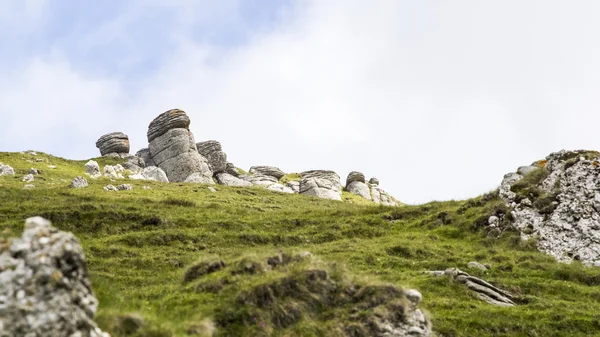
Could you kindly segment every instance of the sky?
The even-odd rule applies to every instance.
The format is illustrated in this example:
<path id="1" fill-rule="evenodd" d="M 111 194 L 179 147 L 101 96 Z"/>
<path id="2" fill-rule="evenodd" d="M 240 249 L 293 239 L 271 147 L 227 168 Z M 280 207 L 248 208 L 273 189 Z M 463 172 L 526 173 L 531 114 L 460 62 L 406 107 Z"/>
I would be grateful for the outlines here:
<path id="1" fill-rule="evenodd" d="M 72 159 L 86 159 L 100 155 L 94 143 L 104 133 L 120 131 L 130 136 L 132 154 L 147 145 L 146 129 L 154 117 L 174 107 L 187 111 L 196 141 L 214 139 L 220 141 L 231 162 L 244 169 L 254 165 L 275 165 L 289 173 L 319 168 L 335 170 L 344 182 L 348 172 L 355 170 L 380 179 L 380 186 L 401 201 L 412 203 L 474 197 L 497 187 L 505 174 L 562 149 L 600 149 L 600 2 L 593 0 L 514 0 L 492 1 L 468 0 L 168 0 L 0 0 L 0 151 L 37 150 Z"/>

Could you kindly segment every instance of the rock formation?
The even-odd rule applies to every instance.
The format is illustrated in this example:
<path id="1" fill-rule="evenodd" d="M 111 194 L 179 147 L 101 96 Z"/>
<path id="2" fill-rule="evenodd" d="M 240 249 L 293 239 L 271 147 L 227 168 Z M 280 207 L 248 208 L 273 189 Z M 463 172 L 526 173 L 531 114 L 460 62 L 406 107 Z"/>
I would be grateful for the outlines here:
<path id="1" fill-rule="evenodd" d="M 372 200 L 371 191 L 369 187 L 366 183 L 364 174 L 356 171 L 351 171 L 346 180 L 346 190 L 349 192 L 362 197 L 367 200 Z"/>
<path id="2" fill-rule="evenodd" d="M 215 183 L 212 177 L 211 177 L 199 172 L 195 172 L 188 176 L 184 182 L 189 183 L 209 184 L 211 185 Z"/>
<path id="3" fill-rule="evenodd" d="M 558 260 L 564 262 L 579 260 L 588 265 L 600 266 L 600 153 L 593 151 L 563 151 L 549 155 L 545 160 L 535 162 L 528 169 L 519 168 L 520 173 L 510 173 L 505 175 L 498 192 L 510 208 L 511 225 L 520 231 L 522 239 L 537 238 L 538 249 L 553 256 Z M 500 226 L 504 221 L 495 216 L 487 221 L 492 226 Z"/>
<path id="4" fill-rule="evenodd" d="M 299 190 L 301 194 L 313 195 L 322 198 L 336 200 L 341 200 L 342 188 L 339 176 L 334 171 L 320 170 L 314 170 L 301 173 L 300 187 Z"/>
<path id="5" fill-rule="evenodd" d="M 273 191 L 287 193 L 294 193 L 294 191 L 288 187 L 285 186 L 279 183 L 279 180 L 273 176 L 261 174 L 249 174 L 247 175 L 240 175 L 239 178 L 246 181 L 251 183 L 254 185 L 260 186 Z"/>
<path id="6" fill-rule="evenodd" d="M 197 176 L 203 176 L 211 179 L 213 174 L 209 167 L 207 160 L 198 153 L 193 134 L 189 131 L 190 119 L 183 110 L 174 109 L 163 113 L 156 118 L 150 123 L 147 135 L 149 143 L 149 148 L 152 160 L 164 171 L 171 182 L 179 182 L 186 181 L 193 174 L 197 174 L 193 180 L 198 181 Z"/>
<path id="7" fill-rule="evenodd" d="M 99 149 L 102 156 L 106 156 L 112 154 L 122 155 L 123 154 L 129 154 L 130 149 L 130 145 L 128 136 L 121 132 L 115 132 L 106 134 L 99 138 L 96 143 L 96 147 Z"/>
<path id="8" fill-rule="evenodd" d="M 371 178 L 369 181 L 369 186 L 371 194 L 372 201 L 377 204 L 381 204 L 385 206 L 397 206 L 401 204 L 393 197 L 379 187 L 379 180 L 376 178 Z"/>
<path id="9" fill-rule="evenodd" d="M 290 181 L 286 183 L 286 186 L 291 189 L 294 193 L 300 193 L 300 182 L 298 181 Z"/>
<path id="10" fill-rule="evenodd" d="M 219 173 L 215 174 L 215 179 L 216 177 L 218 183 L 222 185 L 228 186 L 245 187 L 252 186 L 251 182 L 240 179 L 237 177 L 225 172 L 221 173 Z"/>
<path id="11" fill-rule="evenodd" d="M 97 178 L 101 176 L 99 164 L 95 161 L 91 160 L 85 164 L 86 174 L 90 176 L 92 178 Z"/>
<path id="12" fill-rule="evenodd" d="M 77 239 L 70 233 L 60 231 L 53 227 L 48 220 L 37 217 L 27 219 L 22 237 L 13 239 L 9 248 L 4 248 L 0 256 L 0 336 L 65 336 L 110 337 L 99 329 L 93 319 L 99 302 L 92 294 L 83 250 Z"/>
<path id="13" fill-rule="evenodd" d="M 148 180 L 162 182 L 169 182 L 168 178 L 163 170 L 158 167 L 154 166 L 150 166 L 145 168 L 139 173 L 129 176 L 130 179 L 139 180 Z"/>
<path id="14" fill-rule="evenodd" d="M 124 178 L 122 174 L 125 170 L 122 165 L 118 164 L 117 165 L 111 166 L 112 165 L 107 165 L 104 167 L 103 174 L 106 177 L 113 179 L 122 179 Z"/>
<path id="15" fill-rule="evenodd" d="M 156 166 L 156 165 L 152 159 L 149 148 L 143 148 L 136 153 L 136 156 L 144 161 L 144 167 L 147 167 Z"/>
<path id="16" fill-rule="evenodd" d="M 214 140 L 210 140 L 208 141 L 200 142 L 196 144 L 199 153 L 208 160 L 209 165 L 213 173 L 218 173 L 225 172 L 227 167 L 227 157 L 226 153 L 222 151 L 222 146 L 218 141 Z"/>
<path id="17" fill-rule="evenodd" d="M 270 166 L 254 166 L 250 168 L 249 173 L 257 175 L 264 175 L 274 177 L 277 181 L 282 178 L 285 174 L 282 170 L 276 167 Z"/>
<path id="18" fill-rule="evenodd" d="M 86 179 L 83 177 L 79 176 L 75 178 L 74 178 L 70 185 L 68 186 L 71 188 L 83 188 L 88 187 L 88 183 Z"/>
<path id="19" fill-rule="evenodd" d="M 14 170 L 11 166 L 0 163 L 0 176 L 7 175 L 13 175 L 15 174 Z"/>
<path id="20" fill-rule="evenodd" d="M 228 162 L 226 166 L 225 172 L 233 176 L 238 177 L 239 177 L 241 173 L 240 172 L 238 168 L 232 163 Z"/>

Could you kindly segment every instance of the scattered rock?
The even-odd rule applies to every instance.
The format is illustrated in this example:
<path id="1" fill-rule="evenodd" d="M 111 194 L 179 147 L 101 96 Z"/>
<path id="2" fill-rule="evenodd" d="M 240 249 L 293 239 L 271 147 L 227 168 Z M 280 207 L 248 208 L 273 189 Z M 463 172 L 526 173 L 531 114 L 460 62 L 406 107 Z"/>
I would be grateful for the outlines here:
<path id="1" fill-rule="evenodd" d="M 129 191 L 133 190 L 133 188 L 131 184 L 122 184 L 115 187 L 120 191 Z"/>
<path id="2" fill-rule="evenodd" d="M 48 165 L 47 167 L 51 169 L 56 169 L 57 166 L 53 165 Z"/>
<path id="3" fill-rule="evenodd" d="M 445 275 L 450 277 L 454 280 L 463 283 L 471 290 L 475 292 L 480 299 L 490 304 L 499 306 L 510 307 L 514 306 L 514 295 L 506 291 L 496 287 L 489 283 L 479 278 L 471 276 L 468 274 L 456 268 L 450 268 L 443 271 L 430 271 L 430 273 L 435 276 L 440 276 Z"/>
<path id="4" fill-rule="evenodd" d="M 30 168 L 29 173 L 29 174 L 34 175 L 40 175 L 41 173 L 40 171 L 34 168 Z"/>
<path id="5" fill-rule="evenodd" d="M 13 175 L 15 174 L 14 170 L 11 166 L 1 163 L 0 164 L 0 176 L 7 175 Z"/>
<path id="6" fill-rule="evenodd" d="M 474 261 L 467 263 L 467 267 L 471 269 L 478 269 L 482 271 L 487 271 L 488 269 L 486 266 L 478 262 Z"/>
<path id="7" fill-rule="evenodd" d="M 79 176 L 75 178 L 74 178 L 69 187 L 72 188 L 83 188 L 88 187 L 88 183 L 86 179 L 83 177 Z"/>
<path id="8" fill-rule="evenodd" d="M 522 166 L 517 169 L 517 173 L 521 175 L 526 175 L 532 172 L 537 170 L 539 168 L 536 166 Z"/>
<path id="9" fill-rule="evenodd" d="M 217 181 L 220 185 L 230 186 L 241 187 L 245 187 L 252 186 L 251 182 L 240 179 L 228 173 L 216 173 L 215 177 Z"/>
<path id="10" fill-rule="evenodd" d="M 189 129 L 190 120 L 183 110 L 174 109 L 161 114 L 150 123 L 148 133 L 149 148 L 152 159 L 160 168 L 164 170 L 170 182 L 182 182 L 187 180 L 192 174 L 196 174 L 211 178 L 213 174 L 209 167 L 207 160 L 203 156 L 198 153 L 193 135 Z"/>
<path id="11" fill-rule="evenodd" d="M 285 193 L 294 193 L 292 189 L 283 185 L 278 182 L 278 179 L 273 176 L 271 176 L 260 174 L 251 174 L 247 175 L 240 175 L 240 179 L 244 180 L 253 184 L 254 185 L 260 186 L 272 191 L 280 192 Z"/>
<path id="12" fill-rule="evenodd" d="M 291 194 L 295 193 L 292 189 L 279 183 L 275 183 L 266 187 L 267 190 L 269 190 L 282 193 L 287 193 Z"/>
<path id="13" fill-rule="evenodd" d="M 152 188 L 148 186 L 143 186 L 143 190 L 151 190 Z"/>
<path id="14" fill-rule="evenodd" d="M 24 182 L 30 182 L 34 181 L 34 176 L 32 174 L 28 174 L 24 176 L 22 180 Z"/>
<path id="15" fill-rule="evenodd" d="M 96 147 L 99 149 L 102 156 L 115 153 L 118 155 L 123 154 L 128 154 L 130 150 L 129 140 L 128 136 L 121 132 L 114 132 L 112 133 L 106 134 L 99 138 L 96 143 Z"/>
<path id="16" fill-rule="evenodd" d="M 270 166 L 254 166 L 250 168 L 249 173 L 257 175 L 262 175 L 274 177 L 278 182 L 285 174 L 282 170 L 276 167 Z"/>
<path id="17" fill-rule="evenodd" d="M 198 151 L 203 157 L 207 158 L 210 167 L 213 173 L 221 173 L 226 171 L 227 167 L 227 157 L 226 153 L 222 151 L 222 146 L 218 141 L 214 140 L 210 140 L 208 141 L 200 142 L 196 144 Z"/>
<path id="18" fill-rule="evenodd" d="M 116 187 L 113 185 L 110 184 L 106 186 L 105 185 L 104 190 L 109 191 L 118 191 L 117 187 Z"/>
<path id="19" fill-rule="evenodd" d="M 90 176 L 92 178 L 97 178 L 101 176 L 99 164 L 95 161 L 91 160 L 85 164 L 86 174 Z"/>
<path id="20" fill-rule="evenodd" d="M 152 167 L 147 167 L 143 169 L 140 173 L 133 175 L 132 174 L 129 178 L 131 179 L 138 180 L 146 180 L 162 182 L 169 182 L 168 178 L 163 170 L 155 166 L 150 166 Z"/>
<path id="21" fill-rule="evenodd" d="M 98 304 L 97 299 L 93 296 L 87 271 L 83 249 L 73 234 L 60 231 L 53 227 L 49 221 L 41 217 L 27 219 L 22 237 L 13 239 L 10 248 L 0 254 L 0 336 L 73 336 L 110 337 L 99 329 L 93 320 Z"/>
<path id="22" fill-rule="evenodd" d="M 342 188 L 339 176 L 334 171 L 318 170 L 301 172 L 300 189 L 301 194 L 313 195 L 322 198 L 336 200 L 342 200 L 341 196 Z"/>
<path id="23" fill-rule="evenodd" d="M 118 164 L 117 165 L 111 166 L 112 165 L 107 165 L 104 167 L 104 171 L 103 175 L 106 177 L 113 179 L 122 179 L 124 178 L 122 174 L 125 170 L 122 165 Z"/>
<path id="24" fill-rule="evenodd" d="M 199 172 L 197 172 L 192 174 L 183 182 L 189 183 L 210 184 L 212 184 L 211 185 L 215 183 L 212 177 L 211 177 Z"/>

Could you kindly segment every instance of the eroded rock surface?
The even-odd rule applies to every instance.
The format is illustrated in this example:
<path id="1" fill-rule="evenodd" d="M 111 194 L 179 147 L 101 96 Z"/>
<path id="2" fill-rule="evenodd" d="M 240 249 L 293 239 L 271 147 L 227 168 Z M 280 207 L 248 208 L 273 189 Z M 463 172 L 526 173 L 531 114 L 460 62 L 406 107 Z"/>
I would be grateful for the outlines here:
<path id="1" fill-rule="evenodd" d="M 168 178 L 163 170 L 158 167 L 154 166 L 150 166 L 145 168 L 139 173 L 129 176 L 130 179 L 141 180 L 148 180 L 162 182 L 169 182 Z"/>
<path id="2" fill-rule="evenodd" d="M 0 163 L 0 176 L 7 175 L 14 175 L 15 173 L 14 169 L 10 166 L 2 163 Z"/>
<path id="3" fill-rule="evenodd" d="M 324 170 L 312 170 L 312 171 L 301 172 L 300 189 L 299 188 L 301 194 L 313 195 L 320 198 L 336 200 L 342 200 L 341 196 L 342 188 L 339 175 L 332 171 Z"/>
<path id="4" fill-rule="evenodd" d="M 535 162 L 527 169 L 520 168 L 519 171 L 524 174 L 510 173 L 505 176 L 499 189 L 499 194 L 510 208 L 511 225 L 519 230 L 523 239 L 537 238 L 538 249 L 553 256 L 558 260 L 564 262 L 579 260 L 588 265 L 600 266 L 600 153 L 593 151 L 563 151 L 548 155 L 546 160 Z M 495 216 L 487 221 L 492 226 L 499 226 L 504 220 Z"/>
<path id="5" fill-rule="evenodd" d="M 92 178 L 97 178 L 101 176 L 99 163 L 90 159 L 85 165 L 86 174 L 88 175 Z"/>
<path id="6" fill-rule="evenodd" d="M 272 177 L 274 177 L 277 181 L 282 178 L 285 174 L 282 170 L 276 167 L 270 166 L 254 166 L 250 168 L 249 173 L 257 175 L 264 175 Z"/>
<path id="7" fill-rule="evenodd" d="M 96 143 L 96 147 L 100 150 L 101 155 L 104 156 L 115 153 L 118 154 L 128 154 L 130 150 L 130 145 L 128 136 L 121 132 L 114 132 L 112 133 L 106 134 L 99 138 Z"/>
<path id="8" fill-rule="evenodd" d="M 222 185 L 228 186 L 245 187 L 252 186 L 252 183 L 248 181 L 243 180 L 228 173 L 222 172 L 224 173 L 219 173 L 215 174 L 215 178 L 216 178 L 218 183 Z"/>
<path id="9" fill-rule="evenodd" d="M 221 144 L 215 140 L 210 140 L 208 141 L 200 142 L 196 144 L 199 153 L 208 160 L 209 165 L 213 173 L 218 173 L 225 172 L 227 168 L 227 156 L 225 152 L 223 152 Z"/>
<path id="10" fill-rule="evenodd" d="M 22 237 L 13 239 L 11 245 L 0 253 L 0 337 L 21 336 L 42 337 L 40 336 L 63 337 L 79 336 L 84 337 L 110 337 L 99 329 L 93 319 L 98 305 L 97 299 L 93 296 L 87 270 L 83 249 L 73 234 L 60 231 L 53 227 L 49 221 L 41 217 L 27 219 Z"/>
<path id="11" fill-rule="evenodd" d="M 71 188 L 83 188 L 88 187 L 88 183 L 86 179 L 83 177 L 79 176 L 75 178 L 74 178 L 70 185 L 68 186 Z"/>

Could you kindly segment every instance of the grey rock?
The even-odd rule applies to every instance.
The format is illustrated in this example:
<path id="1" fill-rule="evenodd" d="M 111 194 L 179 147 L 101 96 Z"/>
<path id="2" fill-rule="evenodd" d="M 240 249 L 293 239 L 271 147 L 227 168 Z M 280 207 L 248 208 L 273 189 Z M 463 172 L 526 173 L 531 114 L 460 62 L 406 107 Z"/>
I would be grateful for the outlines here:
<path id="1" fill-rule="evenodd" d="M 279 183 L 275 183 L 266 187 L 267 190 L 269 190 L 282 193 L 287 193 L 291 194 L 296 193 L 292 189 Z"/>
<path id="2" fill-rule="evenodd" d="M 148 133 L 149 148 L 152 159 L 160 168 L 164 170 L 170 182 L 180 182 L 184 181 L 193 174 L 202 175 L 207 178 L 211 178 L 213 173 L 210 169 L 207 159 L 198 153 L 193 135 L 188 129 L 190 121 L 185 112 L 178 110 L 170 110 L 158 116 L 150 125 Z"/>
<path id="3" fill-rule="evenodd" d="M 41 173 L 40 171 L 34 168 L 30 168 L 29 173 L 29 174 L 34 175 L 40 175 Z"/>
<path id="4" fill-rule="evenodd" d="M 365 177 L 363 173 L 355 171 L 353 171 L 349 173 L 346 180 L 346 186 L 347 186 L 353 182 L 357 182 L 366 183 Z"/>
<path id="5" fill-rule="evenodd" d="M 169 182 L 168 178 L 163 170 L 157 167 L 153 166 L 149 167 L 147 167 L 143 169 L 140 173 L 133 175 L 129 177 L 130 179 L 139 180 L 146 180 L 162 182 Z"/>
<path id="6" fill-rule="evenodd" d="M 113 179 L 122 179 L 124 178 L 122 174 L 125 170 L 122 165 L 118 164 L 113 166 L 107 164 L 104 168 L 103 175 L 106 177 Z"/>
<path id="7" fill-rule="evenodd" d="M 210 140 L 208 141 L 200 142 L 196 144 L 198 151 L 203 157 L 207 158 L 210 168 L 214 174 L 218 173 L 225 172 L 227 168 L 227 156 L 225 152 L 223 152 L 221 144 L 215 140 Z"/>
<path id="8" fill-rule="evenodd" d="M 2 163 L 0 163 L 0 176 L 7 175 L 14 175 L 15 173 L 14 169 L 10 166 Z"/>
<path id="9" fill-rule="evenodd" d="M 219 152 L 223 151 L 221 144 L 218 141 L 214 140 L 209 140 L 207 141 L 199 142 L 195 145 L 197 145 L 198 152 L 205 157 L 214 152 Z"/>
<path id="10" fill-rule="evenodd" d="M 85 165 L 86 174 L 90 176 L 92 178 L 97 178 L 101 176 L 99 164 L 96 161 L 90 160 Z"/>
<path id="11" fill-rule="evenodd" d="M 486 266 L 478 262 L 474 261 L 467 263 L 467 267 L 471 269 L 477 269 L 483 271 L 487 271 L 488 269 Z"/>
<path id="12" fill-rule="evenodd" d="M 112 153 L 123 154 L 128 154 L 130 150 L 130 145 L 128 136 L 121 132 L 114 132 L 112 133 L 106 134 L 99 138 L 96 143 L 96 147 L 100 150 L 101 155 L 104 156 Z"/>
<path id="13" fill-rule="evenodd" d="M 250 174 L 248 175 L 240 175 L 239 178 L 243 180 L 247 181 L 255 185 L 266 187 L 267 187 L 273 184 L 277 184 L 279 180 L 272 176 L 265 175 L 259 174 Z"/>
<path id="14" fill-rule="evenodd" d="M 347 185 L 346 190 L 351 193 L 359 196 L 367 200 L 372 200 L 371 191 L 369 187 L 366 183 L 359 181 L 356 180 L 352 181 Z M 380 196 L 378 200 L 381 200 Z"/>
<path id="15" fill-rule="evenodd" d="M 500 222 L 500 221 L 499 217 L 495 216 L 490 216 L 488 219 L 488 225 L 491 227 L 495 227 L 499 226 Z"/>
<path id="16" fill-rule="evenodd" d="M 209 190 L 214 193 L 218 192 L 217 191 L 214 187 L 210 186 L 209 185 L 208 190 Z"/>
<path id="17" fill-rule="evenodd" d="M 74 178 L 70 185 L 68 186 L 71 188 L 83 188 L 88 187 L 88 183 L 86 179 L 83 177 L 79 176 L 75 178 Z"/>
<path id="18" fill-rule="evenodd" d="M 554 196 L 554 200 L 544 202 L 543 208 L 538 208 L 536 200 L 518 197 L 511 189 L 514 184 L 522 179 L 523 175 L 516 173 L 510 173 L 505 176 L 499 188 L 499 194 L 510 209 L 510 226 L 520 231 L 522 239 L 527 240 L 533 237 L 537 238 L 537 248 L 563 262 L 570 262 L 576 259 L 587 265 L 600 266 L 600 207 L 598 194 L 600 194 L 600 154 L 592 151 L 563 151 L 549 154 L 545 161 L 538 162 L 535 166 L 542 166 L 547 172 L 546 178 L 539 182 L 536 187 L 550 197 Z"/>
<path id="19" fill-rule="evenodd" d="M 0 254 L 0 336 L 55 336 L 110 337 L 99 329 L 93 319 L 98 305 L 98 300 L 93 296 L 87 270 L 83 249 L 73 234 L 60 231 L 53 227 L 49 221 L 41 217 L 27 219 L 22 237 L 13 239 L 10 248 Z"/>
<path id="20" fill-rule="evenodd" d="M 214 184 L 214 181 L 212 177 L 204 175 L 200 173 L 196 172 L 187 177 L 184 181 L 184 182 L 189 183 L 210 184 Z"/>
<path id="21" fill-rule="evenodd" d="M 291 189 L 294 193 L 299 193 L 300 191 L 300 182 L 298 181 L 290 181 L 286 183 L 286 186 Z"/>
<path id="22" fill-rule="evenodd" d="M 372 200 L 377 204 L 380 204 L 386 206 L 399 206 L 400 204 L 397 200 L 390 195 L 379 187 L 378 185 L 370 184 L 370 188 Z"/>
<path id="23" fill-rule="evenodd" d="M 238 168 L 233 164 L 228 162 L 226 165 L 225 173 L 227 173 L 236 177 L 239 177 L 241 174 Z"/>
<path id="24" fill-rule="evenodd" d="M 419 291 L 414 289 L 411 289 L 406 291 L 406 297 L 415 305 L 419 305 L 422 300 L 422 295 Z"/>
<path id="25" fill-rule="evenodd" d="M 227 186 L 244 187 L 252 186 L 251 182 L 240 179 L 230 174 L 226 173 L 218 173 L 214 175 L 216 179 L 219 184 Z"/>
<path id="26" fill-rule="evenodd" d="M 534 166 L 522 166 L 517 169 L 517 173 L 523 176 L 535 171 L 540 168 Z"/>
<path id="27" fill-rule="evenodd" d="M 115 187 L 120 191 L 129 191 L 133 190 L 133 188 L 131 184 L 122 184 Z"/>
<path id="28" fill-rule="evenodd" d="M 110 184 L 106 186 L 105 185 L 104 190 L 109 191 L 118 191 L 117 187 L 116 187 L 113 185 Z"/>
<path id="29" fill-rule="evenodd" d="M 144 164 L 144 167 L 156 166 L 156 164 L 152 159 L 149 148 L 143 148 L 136 153 L 136 156 L 142 160 L 143 160 Z"/>
<path id="30" fill-rule="evenodd" d="M 30 182 L 34 181 L 34 176 L 32 174 L 28 174 L 24 176 L 22 180 L 24 182 Z"/>
<path id="31" fill-rule="evenodd" d="M 342 200 L 341 196 L 342 188 L 339 176 L 334 171 L 320 170 L 312 170 L 312 171 L 301 172 L 300 189 L 300 194 L 313 195 L 322 198 L 336 200 Z"/>
<path id="32" fill-rule="evenodd" d="M 380 182 L 379 183 L 379 179 L 375 178 L 371 178 L 369 181 L 369 184 L 378 186 Z"/>
<path id="33" fill-rule="evenodd" d="M 429 273 L 437 277 L 446 275 L 455 281 L 465 284 L 470 290 L 475 292 L 478 298 L 490 304 L 498 306 L 509 307 L 515 306 L 514 299 L 515 296 L 509 292 L 493 285 L 480 278 L 474 277 L 456 268 L 449 268 L 444 271 L 429 271 Z"/>
<path id="34" fill-rule="evenodd" d="M 285 174 L 282 170 L 276 167 L 270 166 L 254 166 L 250 168 L 249 173 L 257 175 L 264 175 L 274 177 L 277 181 L 282 178 Z"/>

